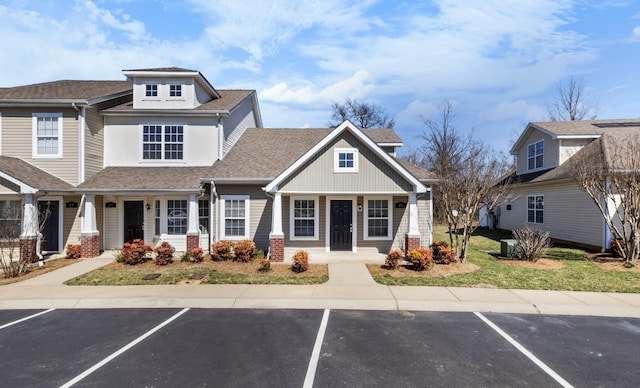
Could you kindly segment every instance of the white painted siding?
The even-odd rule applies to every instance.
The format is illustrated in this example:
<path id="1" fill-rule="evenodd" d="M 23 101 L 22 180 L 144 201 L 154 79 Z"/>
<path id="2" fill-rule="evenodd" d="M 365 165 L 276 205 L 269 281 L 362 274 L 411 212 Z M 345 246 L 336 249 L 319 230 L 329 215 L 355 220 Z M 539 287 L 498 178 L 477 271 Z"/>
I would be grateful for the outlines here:
<path id="1" fill-rule="evenodd" d="M 522 146 L 518 151 L 517 156 L 517 174 L 524 174 L 530 172 L 551 168 L 559 165 L 560 158 L 559 155 L 559 143 L 557 140 L 553 140 L 550 136 L 540 131 L 534 130 L 522 141 Z M 527 149 L 529 145 L 539 141 L 544 140 L 544 146 L 543 167 L 538 169 L 530 170 L 528 168 L 528 151 Z"/>
<path id="2" fill-rule="evenodd" d="M 133 103 L 135 109 L 194 109 L 198 104 L 194 86 L 194 82 L 192 78 L 160 79 L 145 78 L 135 78 L 133 85 L 133 90 L 134 98 Z M 182 84 L 182 97 L 169 97 L 169 84 Z M 146 84 L 158 84 L 158 97 L 146 97 Z"/>
<path id="3" fill-rule="evenodd" d="M 227 154 L 233 146 L 240 138 L 247 128 L 256 128 L 255 116 L 253 110 L 252 99 L 247 98 L 234 110 L 230 116 L 224 119 L 223 124 L 224 138 L 223 153 Z"/>
<path id="4" fill-rule="evenodd" d="M 559 141 L 560 151 L 560 157 L 559 164 L 562 164 L 587 144 L 593 140 L 591 139 L 564 139 Z"/>

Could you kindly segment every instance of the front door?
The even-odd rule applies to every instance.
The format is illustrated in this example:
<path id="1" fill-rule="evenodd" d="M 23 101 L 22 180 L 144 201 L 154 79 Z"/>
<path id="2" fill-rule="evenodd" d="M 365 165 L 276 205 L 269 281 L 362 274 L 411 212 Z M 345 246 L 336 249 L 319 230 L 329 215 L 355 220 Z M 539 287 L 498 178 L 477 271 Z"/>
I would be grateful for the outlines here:
<path id="1" fill-rule="evenodd" d="M 330 227 L 330 249 L 333 251 L 352 250 L 352 200 L 331 200 Z"/>
<path id="2" fill-rule="evenodd" d="M 41 251 L 46 252 L 60 252 L 59 241 L 59 201 L 55 200 L 56 201 L 38 201 L 39 222 L 42 226 L 42 234 Z M 44 220 L 44 224 L 42 224 L 42 220 Z"/>
<path id="3" fill-rule="evenodd" d="M 144 239 L 143 227 L 144 219 L 144 215 L 143 211 L 144 205 L 143 201 L 124 201 L 124 242 L 131 242 L 135 239 Z"/>

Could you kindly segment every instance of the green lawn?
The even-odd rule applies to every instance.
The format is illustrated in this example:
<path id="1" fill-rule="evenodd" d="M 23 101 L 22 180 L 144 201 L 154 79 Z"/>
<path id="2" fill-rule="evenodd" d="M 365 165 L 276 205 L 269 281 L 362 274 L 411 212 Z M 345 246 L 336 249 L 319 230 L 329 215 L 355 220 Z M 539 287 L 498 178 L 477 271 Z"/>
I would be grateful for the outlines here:
<path id="1" fill-rule="evenodd" d="M 534 269 L 506 265 L 497 260 L 496 256 L 500 251 L 500 238 L 513 238 L 508 234 L 479 228 L 470 241 L 468 262 L 478 265 L 480 269 L 474 272 L 438 278 L 416 277 L 393 277 L 386 275 L 374 277 L 377 282 L 386 285 L 439 286 L 466 287 L 490 287 L 516 289 L 560 290 L 633 293 L 640 292 L 640 272 L 619 272 L 600 269 L 595 263 L 586 259 L 587 252 L 580 249 L 564 247 L 552 247 L 546 258 L 559 261 L 565 266 L 561 269 Z M 445 226 L 435 227 L 434 241 L 442 240 L 449 241 Z"/>

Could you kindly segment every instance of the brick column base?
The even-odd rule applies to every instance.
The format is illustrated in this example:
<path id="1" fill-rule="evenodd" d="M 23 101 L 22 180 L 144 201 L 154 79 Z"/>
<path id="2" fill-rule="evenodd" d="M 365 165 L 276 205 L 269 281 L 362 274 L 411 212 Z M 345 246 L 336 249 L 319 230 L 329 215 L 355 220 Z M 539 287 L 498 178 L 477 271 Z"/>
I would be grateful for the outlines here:
<path id="1" fill-rule="evenodd" d="M 80 237 L 81 253 L 81 258 L 89 258 L 96 257 L 100 255 L 99 235 L 85 235 Z"/>
<path id="2" fill-rule="evenodd" d="M 284 262 L 284 238 L 270 238 L 270 260 L 276 262 Z"/>
<path id="3" fill-rule="evenodd" d="M 420 248 L 421 240 L 420 236 L 413 237 L 413 236 L 406 235 L 405 238 L 405 257 L 407 253 L 408 252 L 415 249 Z"/>
<path id="4" fill-rule="evenodd" d="M 36 245 L 37 241 L 36 236 L 32 238 L 21 238 L 19 242 L 20 259 L 25 260 L 29 262 L 38 262 L 38 257 L 36 253 Z"/>
<path id="5" fill-rule="evenodd" d="M 187 252 L 191 252 L 192 249 L 199 247 L 200 243 L 199 239 L 199 235 L 195 234 L 196 235 L 187 235 L 186 238 L 186 246 Z"/>

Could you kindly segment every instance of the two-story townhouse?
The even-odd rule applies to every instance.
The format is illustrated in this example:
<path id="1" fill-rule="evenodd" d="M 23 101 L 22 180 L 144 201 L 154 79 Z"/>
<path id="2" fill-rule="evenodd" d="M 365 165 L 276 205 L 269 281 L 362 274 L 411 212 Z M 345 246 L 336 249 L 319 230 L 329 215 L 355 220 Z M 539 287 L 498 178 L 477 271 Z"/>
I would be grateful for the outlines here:
<path id="1" fill-rule="evenodd" d="M 516 170 L 513 179 L 515 183 L 511 195 L 505 205 L 495 212 L 497 226 L 502 229 L 511 230 L 529 227 L 547 231 L 554 240 L 582 245 L 593 249 L 604 250 L 610 248 L 611 232 L 604 221 L 603 217 L 591 198 L 579 187 L 571 161 L 586 152 L 603 161 L 605 156 L 600 142 L 609 138 L 613 139 L 622 135 L 640 137 L 640 121 L 636 119 L 534 122 L 528 124 L 511 149 L 511 153 L 516 159 Z"/>

